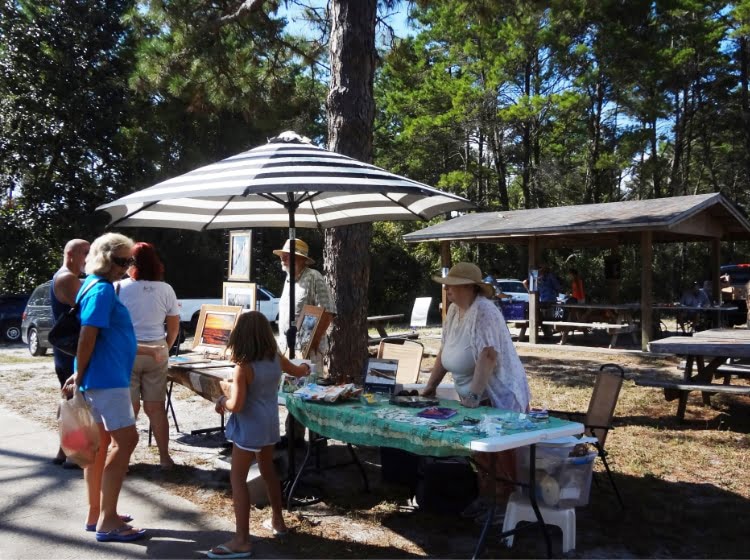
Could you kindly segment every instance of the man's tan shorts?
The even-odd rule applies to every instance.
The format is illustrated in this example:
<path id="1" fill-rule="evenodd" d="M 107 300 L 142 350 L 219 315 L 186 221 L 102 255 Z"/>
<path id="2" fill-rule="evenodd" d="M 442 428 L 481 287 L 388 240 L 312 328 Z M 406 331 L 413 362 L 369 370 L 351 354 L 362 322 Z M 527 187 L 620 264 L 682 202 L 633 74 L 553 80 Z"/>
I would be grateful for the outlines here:
<path id="1" fill-rule="evenodd" d="M 148 401 L 163 402 L 166 398 L 167 375 L 168 363 L 157 364 L 152 357 L 143 355 L 137 355 L 135 359 L 130 382 L 130 387 L 131 397 L 134 402 L 141 401 Z M 139 341 L 139 343 L 151 345 L 160 345 L 165 348 L 167 347 L 165 339 L 153 341 Z"/>

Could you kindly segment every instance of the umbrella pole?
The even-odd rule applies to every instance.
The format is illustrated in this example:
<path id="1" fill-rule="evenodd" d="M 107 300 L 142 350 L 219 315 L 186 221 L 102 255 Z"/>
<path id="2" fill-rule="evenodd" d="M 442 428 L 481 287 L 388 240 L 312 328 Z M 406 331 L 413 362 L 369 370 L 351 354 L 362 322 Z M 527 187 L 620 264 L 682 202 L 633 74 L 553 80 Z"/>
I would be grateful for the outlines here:
<path id="1" fill-rule="evenodd" d="M 289 327 L 286 333 L 287 346 L 289 359 L 294 359 L 295 355 L 296 338 L 297 330 L 295 317 L 296 305 L 295 295 L 296 273 L 296 254 L 295 239 L 296 235 L 295 218 L 295 209 L 293 205 L 289 205 L 289 241 L 290 245 L 289 268 L 289 296 L 290 300 L 289 305 Z"/>

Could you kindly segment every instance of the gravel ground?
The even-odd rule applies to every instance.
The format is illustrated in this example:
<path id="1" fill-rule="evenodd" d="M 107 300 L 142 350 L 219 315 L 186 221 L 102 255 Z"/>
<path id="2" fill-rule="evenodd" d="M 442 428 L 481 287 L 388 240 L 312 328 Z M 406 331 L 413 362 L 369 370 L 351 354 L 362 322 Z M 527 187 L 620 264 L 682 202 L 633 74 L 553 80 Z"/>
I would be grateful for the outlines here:
<path id="1" fill-rule="evenodd" d="M 325 492 L 323 502 L 285 514 L 292 533 L 287 539 L 289 546 L 280 546 L 280 557 L 299 558 L 353 558 L 470 557 L 480 529 L 470 521 L 424 513 L 416 509 L 406 488 L 383 483 L 380 478 L 379 453 L 372 449 L 359 449 L 372 487 L 370 493 L 363 493 L 361 479 L 353 468 L 325 471 L 310 480 L 311 484 L 319 483 Z M 131 461 L 130 477 L 148 477 L 164 486 L 165 490 L 188 498 L 214 514 L 233 520 L 224 440 L 218 433 L 191 435 L 190 431 L 219 425 L 220 419 L 210 403 L 183 387 L 175 385 L 173 399 L 180 433 L 170 418 L 171 453 L 178 466 L 174 471 L 164 472 L 159 469 L 157 448 L 148 446 L 148 425 L 142 416 L 138 422 L 140 441 Z M 518 350 L 526 366 L 535 395 L 544 395 L 545 402 L 533 402 L 551 408 L 564 408 L 567 391 L 546 387 L 550 379 L 566 382 L 584 372 L 588 374 L 602 363 L 614 361 L 627 367 L 630 372 L 652 373 L 673 370 L 676 361 L 644 358 L 639 352 L 597 350 L 546 345 L 535 348 L 519 343 Z M 22 345 L 0 345 L 0 393 L 3 404 L 17 410 L 52 429 L 56 429 L 55 408 L 60 395 L 51 357 L 32 358 Z M 611 497 L 603 494 L 601 507 L 579 509 L 578 542 L 583 544 L 570 557 L 638 557 L 632 552 L 633 542 L 601 542 L 601 516 L 618 509 Z M 492 557 L 544 557 L 543 540 L 529 534 L 509 550 L 491 541 L 486 555 Z M 346 456 L 346 447 L 331 441 L 322 454 L 323 466 Z M 263 535 L 267 533 L 259 524 L 269 516 L 268 510 L 251 514 L 251 532 Z M 660 546 L 658 538 L 641 556 L 669 556 L 674 554 Z M 432 332 L 427 331 L 420 336 L 428 351 L 435 351 L 439 342 Z M 560 534 L 553 529 L 553 544 L 556 556 L 560 554 Z M 577 385 L 585 404 L 591 389 Z M 284 470 L 286 451 L 278 451 L 279 465 Z M 434 358 L 424 358 L 423 369 L 428 368 Z M 654 403 L 660 400 L 656 393 L 645 393 L 641 390 L 638 395 L 654 395 Z M 285 409 L 281 406 L 280 421 L 283 431 Z M 50 448 L 50 459 L 57 451 Z"/>

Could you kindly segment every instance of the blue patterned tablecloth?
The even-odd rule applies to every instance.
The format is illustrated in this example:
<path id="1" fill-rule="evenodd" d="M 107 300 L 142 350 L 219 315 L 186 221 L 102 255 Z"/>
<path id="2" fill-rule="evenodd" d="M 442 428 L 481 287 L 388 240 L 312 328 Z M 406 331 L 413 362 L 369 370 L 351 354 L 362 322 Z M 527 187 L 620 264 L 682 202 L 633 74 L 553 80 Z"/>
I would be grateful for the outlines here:
<path id="1" fill-rule="evenodd" d="M 508 414 L 518 417 L 515 413 L 489 407 L 467 408 L 454 401 L 441 401 L 439 406 L 456 410 L 457 414 L 450 419 L 437 421 L 426 425 L 415 424 L 412 420 L 423 409 L 397 406 L 385 403 L 375 406 L 364 405 L 357 401 L 338 403 L 325 403 L 305 401 L 291 394 L 286 394 L 286 407 L 295 418 L 312 431 L 329 438 L 357 445 L 395 447 L 421 455 L 440 456 L 472 455 L 471 443 L 489 438 L 474 426 L 465 426 L 461 424 L 467 416 L 479 420 L 485 415 L 501 417 Z M 546 422 L 529 424 L 522 429 L 515 430 L 511 429 L 503 430 L 503 434 L 493 438 L 524 439 L 517 437 L 526 434 L 533 436 L 535 432 L 540 432 L 581 425 L 553 418 Z"/>

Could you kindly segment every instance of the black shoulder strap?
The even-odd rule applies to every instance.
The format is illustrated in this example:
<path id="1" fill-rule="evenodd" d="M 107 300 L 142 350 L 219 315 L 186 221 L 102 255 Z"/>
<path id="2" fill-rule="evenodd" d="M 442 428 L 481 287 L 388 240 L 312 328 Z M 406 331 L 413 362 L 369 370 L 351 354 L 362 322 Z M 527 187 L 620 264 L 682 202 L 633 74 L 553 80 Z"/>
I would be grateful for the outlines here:
<path id="1" fill-rule="evenodd" d="M 83 292 L 81 292 L 77 295 L 75 304 L 74 308 L 77 310 L 80 306 L 80 301 L 85 294 L 97 283 L 101 281 L 100 279 L 96 279 L 89 284 Z"/>

